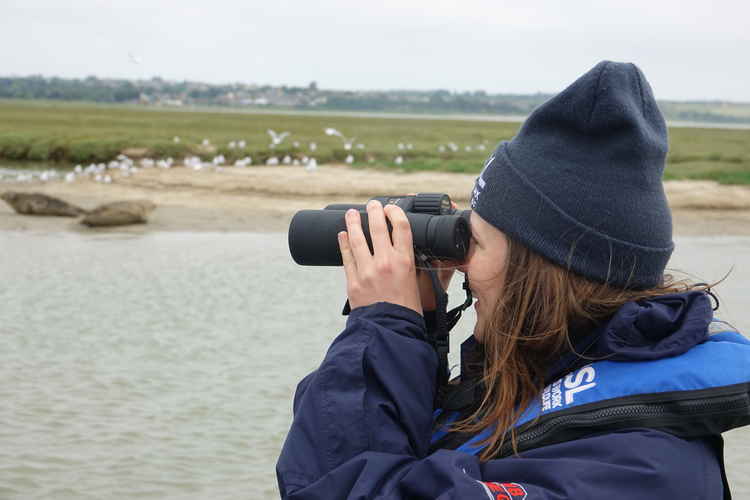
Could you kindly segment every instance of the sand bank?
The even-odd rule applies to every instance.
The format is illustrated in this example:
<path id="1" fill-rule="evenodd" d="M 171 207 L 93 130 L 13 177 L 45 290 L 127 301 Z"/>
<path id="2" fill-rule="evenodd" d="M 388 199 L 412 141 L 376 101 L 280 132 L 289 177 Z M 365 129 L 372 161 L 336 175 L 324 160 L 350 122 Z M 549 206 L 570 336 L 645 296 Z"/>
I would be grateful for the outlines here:
<path id="1" fill-rule="evenodd" d="M 362 202 L 372 196 L 386 194 L 401 194 L 414 191 L 447 193 L 464 209 L 476 175 L 435 172 L 399 173 L 332 165 L 319 167 L 314 173 L 294 166 L 227 168 L 217 173 L 214 169 L 197 171 L 188 168 L 146 169 L 131 177 L 120 177 L 115 172 L 113 184 L 101 184 L 88 179 L 80 179 L 72 183 L 33 183 L 0 185 L 0 191 L 9 190 L 46 193 L 90 209 L 101 203 L 131 199 L 148 199 L 156 203 L 158 208 L 151 216 L 149 225 L 115 229 L 119 231 L 284 231 L 292 215 L 298 210 L 308 208 L 321 208 L 329 203 Z M 750 187 L 724 186 L 708 181 L 671 181 L 666 183 L 666 192 L 673 210 L 676 235 L 750 235 Z M 53 231 L 59 230 L 93 231 L 68 218 L 32 217 L 15 214 L 9 206 L 0 202 L 0 229 Z"/>

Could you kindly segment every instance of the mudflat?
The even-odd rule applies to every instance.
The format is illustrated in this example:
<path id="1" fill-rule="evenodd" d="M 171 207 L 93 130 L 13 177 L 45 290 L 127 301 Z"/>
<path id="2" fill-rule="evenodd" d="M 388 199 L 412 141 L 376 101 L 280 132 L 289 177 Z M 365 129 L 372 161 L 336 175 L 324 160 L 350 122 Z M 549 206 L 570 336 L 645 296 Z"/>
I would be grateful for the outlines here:
<path id="1" fill-rule="evenodd" d="M 284 166 L 229 167 L 221 170 L 205 169 L 198 171 L 184 167 L 165 169 L 143 169 L 135 176 L 121 177 L 114 173 L 112 184 L 98 183 L 84 177 L 70 183 L 60 182 L 10 184 L 0 185 L 0 191 L 42 192 L 88 209 L 103 203 L 135 199 L 147 199 L 158 205 L 148 224 L 107 230 L 140 232 L 152 231 L 285 231 L 292 216 L 297 210 L 321 208 L 330 203 L 362 203 L 372 196 L 413 192 L 445 192 L 462 208 L 466 208 L 476 175 L 428 171 L 404 173 L 339 165 L 325 165 L 310 173 L 304 167 Z M 665 190 L 673 211 L 675 235 L 750 235 L 750 187 L 721 185 L 711 181 L 666 181 Z M 6 203 L 0 203 L 0 230 L 77 231 L 103 231 L 84 227 L 76 220 L 18 215 Z"/>

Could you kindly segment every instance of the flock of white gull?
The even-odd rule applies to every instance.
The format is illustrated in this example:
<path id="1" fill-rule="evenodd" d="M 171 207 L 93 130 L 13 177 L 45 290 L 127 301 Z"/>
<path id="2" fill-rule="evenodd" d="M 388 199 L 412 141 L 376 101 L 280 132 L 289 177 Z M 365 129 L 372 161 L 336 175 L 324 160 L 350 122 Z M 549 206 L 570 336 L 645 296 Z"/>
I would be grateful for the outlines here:
<path id="1" fill-rule="evenodd" d="M 249 155 L 241 157 L 230 164 L 222 154 L 215 155 L 212 160 L 207 162 L 196 156 L 186 156 L 180 164 L 170 157 L 161 159 L 143 158 L 135 161 L 124 154 L 119 154 L 117 158 L 107 163 L 92 163 L 87 166 L 77 165 L 70 171 L 62 173 L 58 170 L 49 170 L 39 171 L 0 169 L 0 182 L 18 183 L 60 181 L 71 183 L 81 178 L 87 178 L 99 183 L 109 184 L 115 181 L 115 173 L 121 178 L 137 174 L 139 170 L 152 168 L 167 169 L 180 165 L 196 171 L 211 170 L 218 172 L 229 166 L 244 168 L 253 164 L 253 159 Z M 291 156 L 287 154 L 282 157 L 270 156 L 265 161 L 265 165 L 271 166 L 280 165 L 303 166 L 307 172 L 316 172 L 318 165 L 316 158 L 305 154 Z M 345 151 L 352 151 L 345 157 L 345 163 L 353 164 L 355 160 L 354 150 L 365 150 L 365 144 L 355 142 L 357 137 L 346 137 L 335 128 L 325 128 L 326 135 L 340 137 Z M 290 132 L 277 132 L 270 129 L 266 131 L 271 138 L 270 149 L 274 149 L 282 144 L 286 138 L 290 136 Z M 245 140 L 233 140 L 227 144 L 228 149 L 238 152 L 246 149 L 248 145 Z M 443 153 L 450 151 L 455 153 L 462 149 L 455 143 L 449 142 L 438 146 L 438 152 Z M 463 150 L 467 152 L 487 150 L 484 143 L 474 146 L 464 145 Z M 396 147 L 397 151 L 410 151 L 414 148 L 412 143 L 398 143 Z M 215 149 L 209 139 L 203 139 L 202 146 L 205 150 Z M 311 141 L 307 146 L 311 156 L 317 149 L 317 143 Z M 399 153 L 393 160 L 393 164 L 402 165 L 405 158 Z M 303 146 L 297 141 L 292 141 L 293 148 L 298 150 Z M 172 140 L 179 144 L 182 140 L 176 135 Z M 375 161 L 370 155 L 369 162 Z"/>

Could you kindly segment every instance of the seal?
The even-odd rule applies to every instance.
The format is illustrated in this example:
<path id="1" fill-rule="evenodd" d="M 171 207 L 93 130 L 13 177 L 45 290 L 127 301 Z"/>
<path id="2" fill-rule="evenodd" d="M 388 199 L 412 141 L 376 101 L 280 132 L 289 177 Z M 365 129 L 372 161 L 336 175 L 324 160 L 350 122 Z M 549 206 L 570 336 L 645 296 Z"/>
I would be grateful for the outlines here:
<path id="1" fill-rule="evenodd" d="M 54 197 L 39 193 L 28 193 L 9 191 L 0 194 L 0 198 L 10 205 L 17 213 L 27 215 L 59 216 L 76 217 L 86 214 L 86 210 Z"/>
<path id="2" fill-rule="evenodd" d="M 156 208 L 155 204 L 148 200 L 133 200 L 131 201 L 121 201 L 104 204 L 97 207 L 86 214 L 81 223 L 90 227 L 104 227 L 146 223 L 148 215 Z"/>

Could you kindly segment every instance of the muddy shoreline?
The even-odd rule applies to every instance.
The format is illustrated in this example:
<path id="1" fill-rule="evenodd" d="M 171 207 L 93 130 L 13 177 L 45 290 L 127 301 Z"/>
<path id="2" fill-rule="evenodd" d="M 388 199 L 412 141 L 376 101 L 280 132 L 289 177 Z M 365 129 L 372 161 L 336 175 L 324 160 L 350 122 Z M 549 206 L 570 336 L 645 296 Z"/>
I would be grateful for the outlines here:
<path id="1" fill-rule="evenodd" d="M 0 202 L 0 230 L 149 232 L 153 231 L 282 232 L 286 230 L 293 214 L 298 210 L 321 208 L 330 203 L 358 203 L 378 194 L 401 194 L 414 191 L 447 193 L 464 209 L 476 175 L 435 172 L 398 173 L 333 165 L 320 167 L 314 172 L 307 172 L 302 166 L 226 168 L 221 171 L 196 171 L 187 168 L 155 169 L 143 170 L 133 177 L 119 177 L 115 174 L 113 184 L 101 184 L 89 179 L 79 179 L 71 183 L 60 182 L 11 184 L 0 185 L 0 191 L 42 192 L 89 209 L 106 202 L 135 199 L 149 199 L 158 205 L 148 224 L 110 229 L 89 229 L 70 218 L 25 216 L 17 214 L 5 203 Z M 673 214 L 675 234 L 688 236 L 713 235 L 750 235 L 750 188 L 742 186 L 723 186 L 710 181 L 668 181 L 665 186 Z"/>

